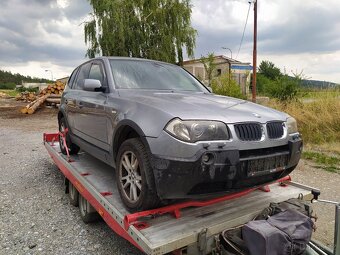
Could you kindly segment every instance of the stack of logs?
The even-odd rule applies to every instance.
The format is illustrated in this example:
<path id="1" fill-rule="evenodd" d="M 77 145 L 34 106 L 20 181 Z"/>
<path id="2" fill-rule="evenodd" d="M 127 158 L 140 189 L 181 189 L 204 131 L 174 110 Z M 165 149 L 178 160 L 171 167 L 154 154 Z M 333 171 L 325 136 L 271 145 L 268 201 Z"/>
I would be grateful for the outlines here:
<path id="1" fill-rule="evenodd" d="M 57 81 L 56 83 L 52 85 L 48 85 L 48 87 L 40 91 L 39 95 L 37 96 L 34 95 L 35 99 L 30 101 L 30 100 L 27 101 L 31 102 L 21 109 L 21 112 L 25 114 L 33 114 L 40 106 L 44 104 L 50 106 L 59 107 L 61 99 L 61 94 L 62 94 L 65 87 L 65 85 L 61 82 Z"/>
<path id="2" fill-rule="evenodd" d="M 21 100 L 19 101 L 30 102 L 35 101 L 37 98 L 37 96 L 35 92 L 31 92 L 25 91 L 26 92 L 22 92 L 16 96 L 16 100 L 18 101 Z"/>
<path id="3" fill-rule="evenodd" d="M 52 84 L 48 85 L 48 87 L 40 91 L 40 95 L 51 94 L 57 94 L 61 95 L 62 94 L 65 87 L 65 84 L 59 81 L 58 81 L 54 84 Z"/>

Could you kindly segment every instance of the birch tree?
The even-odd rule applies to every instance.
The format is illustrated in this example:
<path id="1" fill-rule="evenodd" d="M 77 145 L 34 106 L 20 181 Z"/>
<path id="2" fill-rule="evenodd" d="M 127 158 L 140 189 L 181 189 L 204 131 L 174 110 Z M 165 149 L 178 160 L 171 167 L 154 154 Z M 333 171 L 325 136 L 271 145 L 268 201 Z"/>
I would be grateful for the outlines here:
<path id="1" fill-rule="evenodd" d="M 88 0 L 93 8 L 92 19 L 85 23 L 84 29 L 85 35 L 85 42 L 88 46 L 86 55 L 91 58 L 97 55 L 137 57 L 159 60 L 172 63 L 183 62 L 183 49 L 185 48 L 189 57 L 193 57 L 194 54 L 195 40 L 197 32 L 191 27 L 191 0 Z"/>

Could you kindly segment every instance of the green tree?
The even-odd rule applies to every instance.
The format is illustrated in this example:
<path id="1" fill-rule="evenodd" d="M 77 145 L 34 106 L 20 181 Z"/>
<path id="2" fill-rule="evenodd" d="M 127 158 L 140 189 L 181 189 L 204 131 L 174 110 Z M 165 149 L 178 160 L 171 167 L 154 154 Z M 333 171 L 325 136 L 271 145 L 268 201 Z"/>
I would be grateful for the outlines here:
<path id="1" fill-rule="evenodd" d="M 204 66 L 206 73 L 208 77 L 208 85 L 211 86 L 211 83 L 215 75 L 216 67 L 217 66 L 215 62 L 214 63 L 215 58 L 214 57 L 214 53 L 208 53 L 208 54 L 205 58 L 203 55 L 200 59 L 200 61 Z"/>
<path id="2" fill-rule="evenodd" d="M 51 80 L 40 78 L 28 76 L 24 76 L 18 73 L 14 74 L 12 72 L 8 71 L 0 70 L 0 87 L 3 88 L 11 89 L 15 88 L 16 83 L 17 84 L 21 84 L 23 82 L 42 82 L 40 83 L 47 82 L 52 82 Z"/>
<path id="3" fill-rule="evenodd" d="M 183 61 L 183 48 L 184 46 L 189 57 L 193 57 L 193 52 L 195 45 L 195 41 L 197 32 L 191 26 L 191 0 L 131 0 L 127 1 L 119 0 L 88 0 L 93 7 L 92 20 L 85 23 L 84 31 L 85 33 L 85 43 L 88 45 L 87 56 L 92 58 L 99 54 L 110 56 L 122 56 L 148 58 L 174 63 Z"/>
<path id="4" fill-rule="evenodd" d="M 275 65 L 273 62 L 269 61 L 262 61 L 260 64 L 259 68 L 258 73 L 261 74 L 269 79 L 274 80 L 282 76 L 282 74 L 279 68 L 275 66 Z"/>
<path id="5" fill-rule="evenodd" d="M 258 73 L 256 77 L 257 81 L 256 89 L 259 94 L 265 95 L 269 88 L 273 82 L 274 81 L 268 78 L 264 75 L 262 73 Z"/>

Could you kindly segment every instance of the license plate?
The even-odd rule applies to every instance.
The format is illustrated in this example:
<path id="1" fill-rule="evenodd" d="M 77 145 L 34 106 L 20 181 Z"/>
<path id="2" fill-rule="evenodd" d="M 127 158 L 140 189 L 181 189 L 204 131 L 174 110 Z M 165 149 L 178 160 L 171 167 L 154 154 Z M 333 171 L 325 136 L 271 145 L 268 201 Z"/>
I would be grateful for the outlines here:
<path id="1" fill-rule="evenodd" d="M 288 159 L 288 155 L 277 155 L 279 156 L 275 156 L 257 159 L 248 160 L 244 161 L 241 163 L 242 169 L 246 169 L 247 176 L 252 176 L 261 175 L 284 170 L 286 165 L 287 165 Z"/>

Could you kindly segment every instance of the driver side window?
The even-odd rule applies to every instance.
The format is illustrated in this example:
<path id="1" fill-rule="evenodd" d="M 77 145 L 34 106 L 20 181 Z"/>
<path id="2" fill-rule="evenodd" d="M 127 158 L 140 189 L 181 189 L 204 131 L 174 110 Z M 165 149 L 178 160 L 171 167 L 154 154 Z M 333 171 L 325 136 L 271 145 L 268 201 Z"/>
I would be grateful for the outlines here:
<path id="1" fill-rule="evenodd" d="M 98 80 L 101 82 L 102 88 L 104 88 L 106 92 L 107 88 L 106 78 L 101 64 L 97 63 L 93 63 L 90 69 L 89 75 L 89 79 L 93 79 Z"/>
<path id="2" fill-rule="evenodd" d="M 84 84 L 84 80 L 88 78 L 89 73 L 90 63 L 86 63 L 80 67 L 75 85 L 75 89 L 78 90 L 83 90 Z"/>

